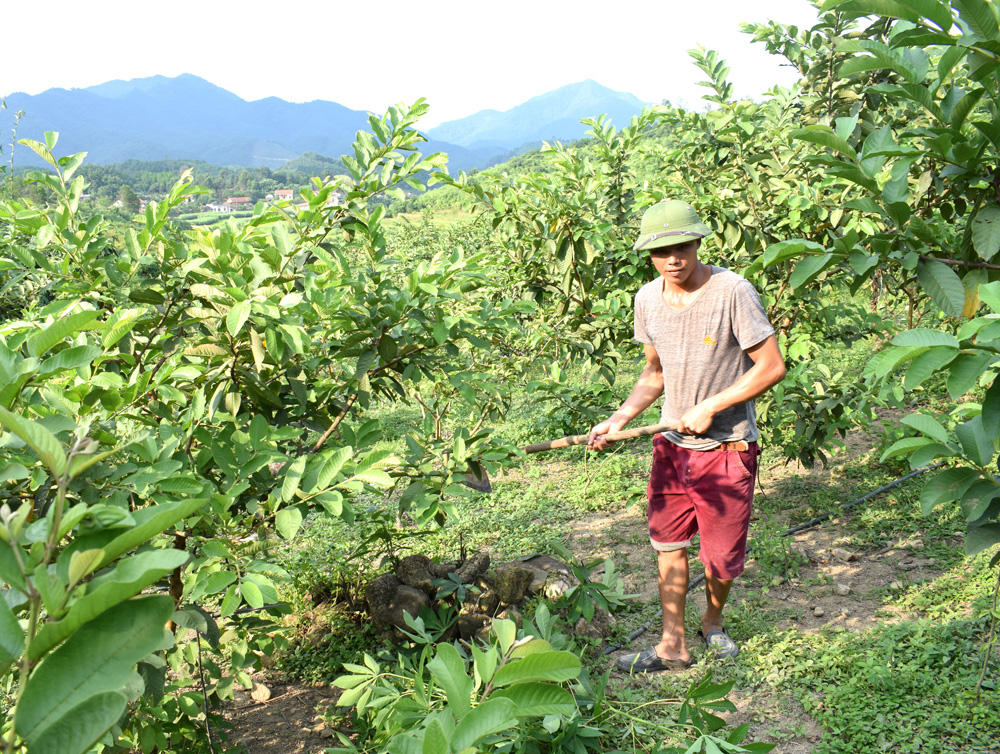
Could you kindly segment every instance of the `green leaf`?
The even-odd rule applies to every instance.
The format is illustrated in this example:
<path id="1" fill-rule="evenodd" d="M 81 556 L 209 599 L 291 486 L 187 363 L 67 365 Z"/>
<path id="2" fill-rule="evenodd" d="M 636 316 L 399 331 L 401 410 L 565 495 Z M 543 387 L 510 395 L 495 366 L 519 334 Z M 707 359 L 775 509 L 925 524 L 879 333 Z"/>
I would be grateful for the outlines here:
<path id="1" fill-rule="evenodd" d="M 952 334 L 930 329 L 914 329 L 904 331 L 896 335 L 891 342 L 893 346 L 907 347 L 912 346 L 927 347 L 945 346 L 958 349 L 960 343 Z"/>
<path id="2" fill-rule="evenodd" d="M 456 752 L 460 752 L 475 745 L 484 738 L 499 731 L 514 727 L 517 723 L 516 707 L 510 700 L 501 698 L 490 698 L 466 714 L 459 716 L 461 720 L 456 727 L 451 739 L 452 749 Z"/>
<path id="3" fill-rule="evenodd" d="M 920 448 L 915 449 L 910 456 L 909 461 L 911 469 L 916 469 L 940 457 L 952 457 L 958 454 L 952 446 L 936 442 L 932 442 Z"/>
<path id="4" fill-rule="evenodd" d="M 165 300 L 164 296 L 159 292 L 150 288 L 137 288 L 129 291 L 128 296 L 130 300 L 136 303 L 142 303 L 151 304 L 155 306 L 163 304 Z"/>
<path id="5" fill-rule="evenodd" d="M 846 78 L 854 74 L 866 72 L 874 70 L 881 70 L 885 67 L 879 59 L 875 57 L 866 55 L 848 58 L 839 68 L 838 75 L 841 78 Z"/>
<path id="6" fill-rule="evenodd" d="M 907 346 L 886 349 L 872 358 L 868 367 L 877 378 L 882 379 L 892 372 L 900 365 L 912 359 L 929 350 L 927 346 Z"/>
<path id="7" fill-rule="evenodd" d="M 153 652 L 172 645 L 172 635 L 163 628 L 174 610 L 173 600 L 164 594 L 135 599 L 116 605 L 99 618 L 82 626 L 60 647 L 41 661 L 25 686 L 14 717 L 17 732 L 29 743 L 30 750 L 51 728 L 53 737 L 76 716 L 75 708 L 96 696 L 120 690 L 129 680 L 137 662 Z M 66 751 L 85 752 L 93 742 L 80 741 Z"/>
<path id="8" fill-rule="evenodd" d="M 30 747 L 31 754 L 82 754 L 90 751 L 92 746 L 120 719 L 125 710 L 128 700 L 126 696 L 118 691 L 106 691 L 89 697 L 70 710 L 64 710 L 64 714 L 33 741 Z"/>
<path id="9" fill-rule="evenodd" d="M 273 582 L 267 575 L 252 572 L 245 575 L 243 586 L 250 583 L 255 585 L 259 589 L 263 603 L 274 603 L 278 602 L 278 596 L 276 588 Z"/>
<path id="10" fill-rule="evenodd" d="M 234 584 L 227 589 L 220 607 L 220 611 L 221 617 L 225 618 L 234 613 L 240 603 L 240 596 L 239 587 Z"/>
<path id="11" fill-rule="evenodd" d="M 105 349 L 109 348 L 130 332 L 140 318 L 146 313 L 139 309 L 121 309 L 108 318 L 107 323 L 108 330 L 104 333 L 102 340 L 102 344 Z"/>
<path id="12" fill-rule="evenodd" d="M 355 378 L 360 379 L 368 373 L 375 361 L 378 355 L 377 349 L 369 349 L 360 355 L 355 367 Z"/>
<path id="13" fill-rule="evenodd" d="M 1000 31 L 992 5 L 982 0 L 951 0 L 952 6 L 958 10 L 959 17 L 966 22 L 971 30 L 987 41 L 1000 42 Z"/>
<path id="14" fill-rule="evenodd" d="M 490 698 L 508 698 L 515 704 L 518 717 L 553 715 L 571 715 L 577 711 L 573 696 L 568 690 L 552 684 L 537 682 L 529 682 L 516 685 L 496 691 Z"/>
<path id="15" fill-rule="evenodd" d="M 972 223 L 972 233 L 973 245 L 978 255 L 985 261 L 990 261 L 1000 248 L 1000 207 L 995 204 L 990 204 L 979 211 Z"/>
<path id="16" fill-rule="evenodd" d="M 940 262 L 932 261 L 928 262 L 919 262 L 917 270 L 917 279 L 933 301 L 945 314 L 955 317 L 961 317 L 964 309 L 966 298 L 965 289 L 959 276 L 948 266 Z"/>
<path id="17" fill-rule="evenodd" d="M 278 511 L 275 518 L 275 527 L 280 535 L 286 539 L 293 539 L 302 524 L 303 519 L 303 515 L 301 511 L 298 507 L 287 507 Z"/>
<path id="18" fill-rule="evenodd" d="M 934 419 L 926 414 L 918 413 L 905 416 L 900 420 L 902 424 L 909 426 L 928 437 L 942 443 L 947 443 L 949 439 L 947 431 Z"/>
<path id="19" fill-rule="evenodd" d="M 949 6 L 937 0 L 896 0 L 897 3 L 915 11 L 922 17 L 929 20 L 943 31 L 948 32 L 954 23 Z"/>
<path id="20" fill-rule="evenodd" d="M 956 435 L 961 443 L 965 456 L 975 463 L 980 466 L 986 466 L 991 463 L 995 454 L 994 440 L 990 433 L 985 430 L 981 416 L 977 416 L 955 427 Z"/>
<path id="21" fill-rule="evenodd" d="M 15 481 L 30 478 L 30 473 L 26 467 L 17 463 L 10 463 L 0 471 L 0 482 Z"/>
<path id="22" fill-rule="evenodd" d="M 510 658 L 522 658 L 534 653 L 546 651 L 551 651 L 553 648 L 549 641 L 542 639 L 530 639 L 532 640 L 519 642 L 510 652 Z M 594 586 L 603 586 L 596 583 Z"/>
<path id="23" fill-rule="evenodd" d="M 793 258 L 811 255 L 821 255 L 827 252 L 825 248 L 818 243 L 796 239 L 792 239 L 772 244 L 765 250 L 763 257 L 764 266 L 768 267 Z"/>
<path id="24" fill-rule="evenodd" d="M 928 378 L 943 368 L 956 358 L 959 352 L 956 348 L 936 347 L 921 354 L 913 360 L 908 368 L 903 380 L 903 385 L 906 390 L 913 390 L 921 384 Z"/>
<path id="25" fill-rule="evenodd" d="M 249 580 L 245 580 L 239 585 L 240 592 L 244 600 L 250 607 L 257 608 L 261 608 L 264 604 L 263 594 L 257 584 Z"/>
<path id="26" fill-rule="evenodd" d="M 986 392 L 982 406 L 982 410 L 981 414 L 984 425 L 991 433 L 994 439 L 1000 438 L 1000 379 L 995 378 L 993 382 Z"/>
<path id="27" fill-rule="evenodd" d="M 878 15 L 909 20 L 915 22 L 919 20 L 919 16 L 913 11 L 906 7 L 907 3 L 894 0 L 864 0 L 860 2 L 853 0 L 826 0 L 820 8 L 824 11 L 839 7 L 843 10 L 863 11 L 867 15 Z"/>
<path id="28" fill-rule="evenodd" d="M 31 355 L 37 357 L 41 356 L 56 344 L 61 342 L 68 336 L 81 330 L 92 329 L 87 326 L 100 315 L 98 311 L 85 311 L 61 317 L 40 333 L 32 337 L 28 342 L 28 350 Z"/>
<path id="29" fill-rule="evenodd" d="M 492 679 L 496 669 L 498 661 L 498 656 L 495 650 L 492 646 L 485 650 L 481 649 L 473 644 L 472 649 L 474 670 L 477 682 L 475 685 L 478 688 L 487 683 Z"/>
<path id="30" fill-rule="evenodd" d="M 449 334 L 449 328 L 442 322 L 440 321 L 434 324 L 432 333 L 434 338 L 438 345 L 442 345 L 448 340 Z"/>
<path id="31" fill-rule="evenodd" d="M 1000 126 L 993 122 L 973 121 L 972 125 L 986 137 L 993 146 L 995 150 L 1000 151 Z"/>
<path id="32" fill-rule="evenodd" d="M 790 138 L 811 142 L 843 154 L 853 160 L 857 160 L 857 154 L 854 148 L 845 140 L 841 138 L 829 127 L 816 125 L 793 130 L 789 134 Z"/>
<path id="33" fill-rule="evenodd" d="M 873 40 L 857 39 L 848 39 L 837 45 L 838 52 L 849 53 L 866 52 L 873 56 L 880 63 L 882 68 L 891 70 L 913 85 L 920 82 L 922 77 L 917 69 L 907 60 L 884 44 Z M 850 70 L 847 64 L 850 60 L 844 65 Z M 841 68 L 841 75 L 845 74 Z M 871 70 L 867 68 L 862 70 Z"/>
<path id="34" fill-rule="evenodd" d="M 235 573 L 228 571 L 217 571 L 209 574 L 203 579 L 199 576 L 196 586 L 190 597 L 194 600 L 204 594 L 217 594 L 225 590 L 236 581 L 237 577 Z"/>
<path id="35" fill-rule="evenodd" d="M 390 488 L 393 484 L 393 479 L 388 473 L 379 469 L 369 469 L 353 476 L 347 482 L 360 481 L 376 487 L 385 488 Z"/>
<path id="36" fill-rule="evenodd" d="M 176 610 L 170 618 L 177 626 L 194 630 L 204 635 L 209 633 L 209 627 L 207 614 L 193 609 Z"/>
<path id="37" fill-rule="evenodd" d="M 992 309 L 994 313 L 1000 314 L 1000 281 L 996 281 L 989 283 L 980 285 L 978 289 L 978 293 L 981 301 L 985 303 Z"/>
<path id="38" fill-rule="evenodd" d="M 160 491 L 180 495 L 195 495 L 201 493 L 204 488 L 204 483 L 198 479 L 185 476 L 179 476 L 177 477 L 169 477 L 165 479 L 157 481 L 156 486 Z"/>
<path id="39" fill-rule="evenodd" d="M 970 391 L 978 384 L 979 378 L 985 370 L 997 357 L 993 353 L 984 352 L 973 354 L 963 354 L 949 368 L 950 373 L 947 382 L 947 388 L 951 397 L 956 400 Z"/>
<path id="40" fill-rule="evenodd" d="M 74 541 L 72 549 L 68 548 L 64 553 L 98 546 L 106 552 L 101 564 L 102 568 L 118 558 L 161 533 L 207 504 L 208 500 L 197 498 L 189 498 L 155 505 L 135 511 L 132 515 L 137 525 L 118 534 L 118 530 L 106 530 L 90 537 L 79 537 Z"/>
<path id="41" fill-rule="evenodd" d="M 981 518 L 988 510 L 991 502 L 1000 495 L 1000 487 L 997 482 L 991 479 L 980 479 L 971 485 L 961 499 L 960 504 L 963 513 L 968 521 L 973 522 Z"/>
<path id="42" fill-rule="evenodd" d="M 336 449 L 326 460 L 318 475 L 317 479 L 316 488 L 321 489 L 327 488 L 340 472 L 344 465 L 353 455 L 353 448 L 346 446 Z"/>
<path id="43" fill-rule="evenodd" d="M 35 451 L 44 464 L 52 473 L 54 477 L 61 477 L 66 469 L 67 458 L 59 441 L 46 429 L 42 425 L 10 412 L 0 407 L 0 425 L 16 435 Z"/>
<path id="44" fill-rule="evenodd" d="M 934 119 L 941 123 L 946 123 L 947 119 L 941 110 L 931 91 L 919 83 L 912 81 L 894 85 L 890 84 L 881 84 L 871 87 L 871 91 L 888 94 L 892 96 L 911 100 L 928 111 Z M 899 149 L 899 153 L 913 154 L 915 148 L 902 145 Z"/>
<path id="45" fill-rule="evenodd" d="M 505 619 L 492 621 L 492 630 L 497 636 L 502 654 L 506 655 L 515 641 L 517 629 L 516 625 L 513 621 Z"/>
<path id="46" fill-rule="evenodd" d="M 266 440 L 269 433 L 269 426 L 267 421 L 262 414 L 255 414 L 250 423 L 248 431 L 250 438 L 255 449 L 259 449 Z"/>
<path id="47" fill-rule="evenodd" d="M 932 477 L 924 486 L 921 492 L 920 503 L 923 514 L 928 516 L 937 505 L 953 501 L 962 497 L 967 489 L 979 476 L 979 471 L 967 468 L 949 468 Z"/>
<path id="48" fill-rule="evenodd" d="M 0 668 L 20 657 L 24 649 L 25 635 L 16 617 L 5 599 L 0 598 Z"/>
<path id="49" fill-rule="evenodd" d="M 42 362 L 38 368 L 37 375 L 42 378 L 61 371 L 72 370 L 90 366 L 91 362 L 101 354 L 101 349 L 94 346 L 76 346 L 64 350 Z"/>
<path id="50" fill-rule="evenodd" d="M 229 356 L 229 351 L 215 344 L 207 343 L 184 348 L 184 354 L 187 356 L 212 357 L 217 356 Z"/>
<path id="51" fill-rule="evenodd" d="M 449 740 L 444 731 L 441 721 L 436 718 L 430 720 L 424 731 L 424 738 L 421 750 L 421 754 L 450 754 L 451 748 Z"/>
<path id="52" fill-rule="evenodd" d="M 10 543 L 0 537 L 0 580 L 24 593 L 27 589 L 19 561 L 12 548 Z M 22 506 L 26 515 L 32 511 L 31 501 L 26 501 Z"/>
<path id="53" fill-rule="evenodd" d="M 73 552 L 71 556 L 68 571 L 68 578 L 71 585 L 77 583 L 96 569 L 104 555 L 104 551 L 100 549 L 89 550 Z"/>
<path id="54" fill-rule="evenodd" d="M 1000 523 L 991 523 L 976 527 L 968 530 L 966 536 L 966 552 L 967 556 L 971 557 L 995 545 L 1000 542 Z"/>
<path id="55" fill-rule="evenodd" d="M 235 337 L 240 331 L 250 315 L 252 303 L 250 299 L 246 299 L 235 304 L 231 307 L 227 315 L 226 320 L 227 329 L 231 335 Z"/>
<path id="56" fill-rule="evenodd" d="M 80 627 L 98 616 L 137 594 L 186 562 L 189 557 L 187 553 L 172 548 L 143 552 L 120 561 L 111 572 L 100 576 L 91 582 L 86 593 L 75 601 L 67 614 L 60 620 L 44 624 L 28 647 L 28 656 L 32 659 L 38 659 Z M 81 554 L 73 552 L 73 558 Z M 95 567 L 92 561 L 90 567 Z"/>
<path id="57" fill-rule="evenodd" d="M 977 344 L 985 344 L 993 341 L 1000 340 L 1000 321 L 994 321 L 977 333 Z"/>
<path id="58" fill-rule="evenodd" d="M 834 259 L 834 255 L 831 252 L 816 256 L 809 256 L 799 261 L 789 278 L 789 283 L 793 289 L 797 289 L 810 283 L 820 274 L 830 266 Z"/>
<path id="59" fill-rule="evenodd" d="M 473 687 L 473 682 L 466 670 L 465 663 L 453 645 L 445 643 L 439 645 L 434 659 L 427 663 L 427 667 L 444 690 L 449 705 L 457 716 L 462 717 L 469 714 L 471 706 L 470 700 Z"/>
<path id="60" fill-rule="evenodd" d="M 308 458 L 306 455 L 300 455 L 288 465 L 282 485 L 281 490 L 281 501 L 288 502 L 292 500 L 299 488 Z"/>
<path id="61" fill-rule="evenodd" d="M 934 442 L 927 437 L 908 437 L 897 441 L 884 452 L 880 458 L 880 462 L 903 455 L 908 455 L 916 449 Z"/>
<path id="62" fill-rule="evenodd" d="M 497 688 L 532 681 L 544 681 L 559 682 L 571 680 L 578 677 L 582 666 L 579 658 L 571 653 L 564 651 L 553 651 L 529 655 L 523 659 L 511 662 L 498 669 L 493 681 Z"/>

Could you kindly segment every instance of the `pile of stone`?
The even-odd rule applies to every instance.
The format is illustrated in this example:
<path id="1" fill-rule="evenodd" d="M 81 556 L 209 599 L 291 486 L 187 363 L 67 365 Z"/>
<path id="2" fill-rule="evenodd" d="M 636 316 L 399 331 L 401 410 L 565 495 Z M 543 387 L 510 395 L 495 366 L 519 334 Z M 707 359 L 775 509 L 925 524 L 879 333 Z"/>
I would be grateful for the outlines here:
<path id="1" fill-rule="evenodd" d="M 475 587 L 461 605 L 458 622 L 442 640 L 451 640 L 457 635 L 467 640 L 488 635 L 494 617 L 513 619 L 520 623 L 520 608 L 527 599 L 539 594 L 550 600 L 557 600 L 565 591 L 578 584 L 570 566 L 548 555 L 537 555 L 497 565 L 491 569 L 490 555 L 477 552 L 461 562 L 437 563 L 423 555 L 411 555 L 400 560 L 395 572 L 379 576 L 367 586 L 365 596 L 374 624 L 387 640 L 399 641 L 405 638 L 402 630 L 408 628 L 404 616 L 418 617 L 422 608 L 434 606 L 439 589 L 433 582 L 450 578 Z M 593 621 L 576 626 L 578 633 L 602 639 L 611 633 L 614 620 L 606 611 L 597 610 Z"/>

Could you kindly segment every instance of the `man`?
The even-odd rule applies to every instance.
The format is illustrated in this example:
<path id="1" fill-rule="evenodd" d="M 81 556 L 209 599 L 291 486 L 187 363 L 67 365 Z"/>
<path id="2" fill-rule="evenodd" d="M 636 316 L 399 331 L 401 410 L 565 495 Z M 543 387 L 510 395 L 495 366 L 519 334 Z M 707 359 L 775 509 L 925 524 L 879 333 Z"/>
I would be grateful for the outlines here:
<path id="1" fill-rule="evenodd" d="M 600 451 L 609 445 L 602 435 L 622 429 L 663 394 L 662 423 L 676 422 L 677 429 L 654 437 L 654 456 L 648 491 L 650 543 L 657 552 L 659 590 L 664 624 L 660 641 L 645 651 L 619 658 L 617 666 L 627 672 L 651 672 L 689 667 L 692 661 L 685 640 L 684 613 L 689 579 L 687 549 L 695 532 L 700 533 L 700 558 L 705 565 L 707 606 L 699 634 L 718 658 L 736 657 L 739 648 L 722 626 L 722 612 L 734 578 L 743 572 L 747 535 L 759 452 L 754 399 L 782 380 L 786 372 L 775 336 L 753 285 L 735 273 L 698 260 L 701 239 L 710 233 L 689 204 L 676 200 L 662 201 L 645 211 L 635 249 L 649 252 L 658 279 L 643 286 L 635 297 L 634 338 L 643 344 L 646 363 L 629 397 L 612 416 L 592 429 L 588 446 Z"/>

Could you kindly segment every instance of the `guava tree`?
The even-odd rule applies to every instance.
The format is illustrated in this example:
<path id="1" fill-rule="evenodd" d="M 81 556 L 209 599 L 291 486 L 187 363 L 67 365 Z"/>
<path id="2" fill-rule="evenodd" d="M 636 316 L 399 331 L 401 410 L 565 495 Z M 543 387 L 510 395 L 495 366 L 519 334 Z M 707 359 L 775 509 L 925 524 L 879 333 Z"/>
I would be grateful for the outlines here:
<path id="1" fill-rule="evenodd" d="M 3 751 L 85 752 L 98 740 L 110 748 L 195 751 L 211 745 L 213 708 L 276 648 L 271 615 L 281 611 L 279 593 L 286 574 L 266 557 L 270 538 L 294 539 L 305 516 L 314 512 L 354 520 L 356 501 L 400 490 L 399 505 L 419 522 L 441 520 L 465 488 L 456 484 L 471 464 L 509 455 L 491 440 L 483 421 L 428 439 L 422 427 L 410 428 L 405 459 L 384 450 L 382 427 L 364 414 L 379 401 L 433 399 L 436 387 L 455 391 L 459 423 L 471 414 L 465 403 L 503 406 L 501 387 L 481 376 L 481 355 L 505 343 L 531 305 L 498 295 L 482 255 L 451 248 L 421 259 L 395 257 L 385 243 L 381 209 L 368 201 L 440 170 L 443 155 L 421 156 L 414 124 L 426 108 L 421 102 L 373 118 L 344 161 L 351 176 L 315 182 L 301 195 L 301 206 L 258 207 L 247 223 L 180 232 L 168 220 L 170 210 L 198 191 L 186 174 L 162 203 L 150 203 L 137 223 L 121 227 L 80 211 L 82 154 L 58 158 L 55 133 L 28 145 L 51 165 L 25 178 L 49 190 L 48 205 L 0 202 L 0 281 L 5 295 L 0 328 L 0 631 L 0 668 L 15 692 L 3 731 Z"/>
<path id="2" fill-rule="evenodd" d="M 996 379 L 1000 342 L 1000 268 L 994 261 L 1000 248 L 1000 179 L 996 173 L 1000 149 L 1000 130 L 997 125 L 1000 77 L 1000 25 L 997 4 L 983 0 L 894 0 L 890 2 L 829 0 L 822 9 L 852 23 L 852 33 L 833 39 L 836 52 L 843 57 L 833 74 L 841 87 L 852 85 L 862 94 L 847 111 L 793 132 L 793 138 L 825 147 L 825 153 L 808 159 L 852 193 L 843 218 L 868 232 L 851 236 L 848 249 L 838 244 L 800 248 L 798 266 L 826 258 L 854 274 L 857 285 L 884 274 L 908 302 L 906 327 L 867 367 L 869 383 L 901 395 L 933 380 L 941 380 L 957 406 L 948 417 L 921 411 L 902 420 L 915 433 L 890 447 L 884 457 L 907 456 L 913 468 L 940 459 L 946 467 L 928 478 L 921 495 L 921 507 L 928 512 L 939 505 L 958 502 L 967 521 L 966 551 L 971 556 L 1000 542 L 1000 484 L 996 477 L 997 443 L 1000 439 L 1000 382 Z"/>

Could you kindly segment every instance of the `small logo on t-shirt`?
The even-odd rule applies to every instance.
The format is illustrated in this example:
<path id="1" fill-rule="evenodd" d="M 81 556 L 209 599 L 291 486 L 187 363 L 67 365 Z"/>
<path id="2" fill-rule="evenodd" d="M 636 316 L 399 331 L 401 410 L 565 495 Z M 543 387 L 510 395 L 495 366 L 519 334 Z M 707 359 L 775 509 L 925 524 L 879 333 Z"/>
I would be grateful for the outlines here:
<path id="1" fill-rule="evenodd" d="M 703 341 L 704 344 L 712 346 L 717 344 L 717 340 L 713 339 L 711 335 L 706 335 Z"/>

